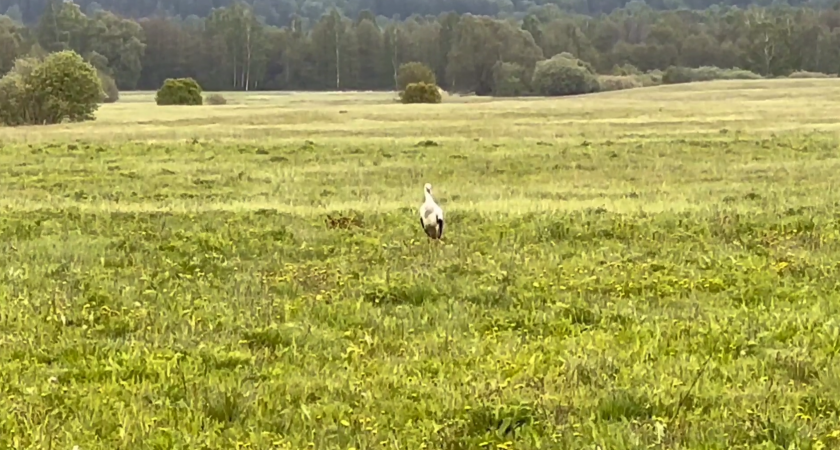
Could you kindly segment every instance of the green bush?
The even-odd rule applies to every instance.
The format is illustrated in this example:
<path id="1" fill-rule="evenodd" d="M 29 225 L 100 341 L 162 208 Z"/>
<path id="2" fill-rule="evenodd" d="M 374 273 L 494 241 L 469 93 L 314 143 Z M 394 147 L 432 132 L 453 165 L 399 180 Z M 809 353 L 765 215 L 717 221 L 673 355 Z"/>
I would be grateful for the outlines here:
<path id="1" fill-rule="evenodd" d="M 408 84 L 405 89 L 400 95 L 400 101 L 405 104 L 424 103 L 441 103 L 442 99 L 438 86 L 434 84 L 429 84 L 422 82 Z"/>
<path id="2" fill-rule="evenodd" d="M 626 63 L 620 66 L 618 65 L 614 65 L 612 71 L 612 75 L 621 76 L 634 76 L 643 75 L 642 71 L 633 65 L 628 63 Z"/>
<path id="3" fill-rule="evenodd" d="M 158 90 L 155 98 L 157 105 L 165 106 L 168 105 L 203 105 L 202 89 L 192 77 L 175 79 L 169 78 L 165 80 L 162 87 Z"/>
<path id="4" fill-rule="evenodd" d="M 99 77 L 94 67 L 85 61 L 77 52 L 67 50 L 50 54 L 32 71 L 31 79 L 35 101 L 39 111 L 38 118 L 41 123 L 59 123 L 66 119 L 72 122 L 77 122 L 91 120 L 105 94 Z"/>
<path id="5" fill-rule="evenodd" d="M 561 96 L 585 94 L 599 91 L 600 87 L 596 73 L 590 64 L 564 52 L 549 59 L 537 63 L 533 75 L 532 86 L 535 91 L 544 96 Z"/>
<path id="6" fill-rule="evenodd" d="M 502 97 L 521 96 L 528 95 L 530 91 L 530 87 L 528 83 L 529 76 L 525 68 L 518 64 L 498 61 L 493 68 L 493 85 L 492 92 L 493 96 Z"/>
<path id="7" fill-rule="evenodd" d="M 7 126 L 13 126 L 24 125 L 28 123 L 34 123 L 31 117 L 34 108 L 32 104 L 31 91 L 27 90 L 25 86 L 26 80 L 30 79 L 32 71 L 42 62 L 44 58 L 32 56 L 16 59 L 12 69 L 0 79 L 0 121 Z"/>
<path id="8" fill-rule="evenodd" d="M 639 80 L 640 76 L 626 75 L 622 76 L 614 75 L 603 75 L 598 77 L 601 92 L 602 91 L 611 91 L 629 89 L 643 87 L 643 83 Z"/>
<path id="9" fill-rule="evenodd" d="M 632 66 L 628 64 L 623 67 L 613 67 L 613 75 L 599 75 L 598 79 L 601 91 L 610 91 L 662 85 L 662 71 L 655 70 L 645 73 L 637 70 Z M 616 72 L 624 74 L 617 76 Z"/>
<path id="10" fill-rule="evenodd" d="M 222 95 L 217 93 L 213 93 L 213 94 L 208 95 L 205 101 L 207 104 L 212 105 L 223 105 L 227 104 L 227 102 L 226 98 Z"/>
<path id="11" fill-rule="evenodd" d="M 0 118 L 3 124 L 10 126 L 42 124 L 56 124 L 67 120 L 74 122 L 93 120 L 94 114 L 105 95 L 100 79 L 95 68 L 74 51 L 67 50 L 50 54 L 43 58 L 35 57 L 17 59 L 13 69 L 0 80 Z"/>
<path id="12" fill-rule="evenodd" d="M 104 96 L 102 101 L 105 103 L 116 103 L 119 99 L 119 91 L 115 81 L 113 77 L 102 71 L 98 71 L 98 75 L 105 95 Z"/>
<path id="13" fill-rule="evenodd" d="M 644 87 L 653 86 L 657 86 L 663 84 L 663 76 L 664 72 L 659 69 L 655 69 L 648 72 L 642 75 L 637 76 L 639 80 L 643 85 Z"/>
<path id="14" fill-rule="evenodd" d="M 819 79 L 828 78 L 834 78 L 837 76 L 834 74 L 829 74 L 818 72 L 801 71 L 797 71 L 790 74 L 788 78 L 800 79 L 807 78 Z"/>
<path id="15" fill-rule="evenodd" d="M 750 71 L 736 68 L 728 69 L 723 69 L 712 66 L 706 66 L 694 68 L 671 66 L 664 73 L 662 79 L 663 84 L 674 84 L 718 80 L 739 80 L 762 79 L 761 75 L 755 73 Z"/>
<path id="16" fill-rule="evenodd" d="M 420 62 L 409 62 L 403 64 L 398 68 L 397 77 L 397 87 L 399 91 L 404 91 L 409 84 L 423 82 L 423 83 L 436 85 L 436 77 L 431 68 Z"/>
<path id="17" fill-rule="evenodd" d="M 30 120 L 29 115 L 28 99 L 25 94 L 26 92 L 22 75 L 14 73 L 14 69 L 0 79 L 0 120 L 4 125 L 13 126 L 24 125 Z"/>

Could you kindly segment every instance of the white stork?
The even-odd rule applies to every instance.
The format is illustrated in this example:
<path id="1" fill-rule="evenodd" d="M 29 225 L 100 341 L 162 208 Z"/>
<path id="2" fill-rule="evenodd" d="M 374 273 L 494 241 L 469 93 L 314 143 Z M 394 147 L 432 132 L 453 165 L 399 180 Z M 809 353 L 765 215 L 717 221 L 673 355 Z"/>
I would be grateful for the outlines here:
<path id="1" fill-rule="evenodd" d="M 443 217 L 443 211 L 435 201 L 432 196 L 432 187 L 430 183 L 426 183 L 424 187 L 425 201 L 419 209 L 420 219 L 421 226 L 429 237 L 433 239 L 441 239 L 443 235 L 444 222 Z"/>

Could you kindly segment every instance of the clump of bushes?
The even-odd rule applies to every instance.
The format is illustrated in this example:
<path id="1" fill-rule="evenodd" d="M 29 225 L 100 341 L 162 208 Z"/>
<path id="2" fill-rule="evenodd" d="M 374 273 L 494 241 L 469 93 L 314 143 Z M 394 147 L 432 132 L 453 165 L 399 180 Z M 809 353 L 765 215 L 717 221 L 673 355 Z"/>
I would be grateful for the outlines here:
<path id="1" fill-rule="evenodd" d="M 64 121 L 78 122 L 93 120 L 95 112 L 106 95 L 102 88 L 101 80 L 95 68 L 74 51 L 68 50 L 50 54 L 44 57 L 29 57 L 16 60 L 13 68 L 0 79 L 0 121 L 7 126 L 58 124 Z"/>
<path id="2" fill-rule="evenodd" d="M 663 84 L 674 84 L 718 80 L 742 80 L 761 79 L 762 76 L 751 71 L 737 68 L 727 69 L 723 69 L 712 66 L 706 66 L 694 68 L 671 66 L 664 73 L 662 79 Z"/>
<path id="3" fill-rule="evenodd" d="M 790 74 L 787 78 L 797 78 L 801 79 L 808 78 L 816 79 L 829 78 L 834 78 L 837 76 L 834 74 L 828 74 L 819 72 L 801 71 L 797 71 Z"/>
<path id="4" fill-rule="evenodd" d="M 222 95 L 217 93 L 213 93 L 213 94 L 208 95 L 206 99 L 206 103 L 210 105 L 223 105 L 227 104 L 227 102 L 226 98 Z"/>
<path id="5" fill-rule="evenodd" d="M 597 92 L 601 89 L 596 73 L 589 63 L 576 58 L 568 53 L 564 52 L 546 60 L 537 63 L 533 74 L 532 87 L 538 94 L 545 96 L 558 96 L 577 95 Z"/>
<path id="6" fill-rule="evenodd" d="M 600 86 L 600 91 L 611 91 L 629 89 L 643 87 L 643 83 L 639 79 L 640 76 L 636 75 L 602 75 L 597 78 Z"/>
<path id="7" fill-rule="evenodd" d="M 643 75 L 643 72 L 635 66 L 629 63 L 626 63 L 622 65 L 614 65 L 612 71 L 612 75 L 619 76 L 638 76 Z"/>
<path id="8" fill-rule="evenodd" d="M 630 63 L 626 63 L 620 66 L 618 65 L 613 66 L 612 72 L 611 76 L 632 77 L 636 82 L 607 80 L 601 83 L 603 88 L 605 84 L 609 87 L 627 86 L 638 83 L 643 87 L 662 85 L 662 80 L 663 72 L 658 69 L 646 72 L 642 71 Z M 599 76 L 599 82 L 601 78 L 609 75 Z"/>
<path id="9" fill-rule="evenodd" d="M 648 72 L 644 74 L 639 76 L 639 78 L 642 83 L 644 87 L 653 86 L 657 86 L 663 84 L 663 79 L 664 73 L 661 69 L 656 69 Z"/>
<path id="10" fill-rule="evenodd" d="M 405 89 L 405 90 L 400 93 L 400 101 L 405 104 L 424 103 L 441 103 L 442 98 L 438 85 L 422 82 L 408 84 Z"/>
<path id="11" fill-rule="evenodd" d="M 166 79 L 161 88 L 157 91 L 155 100 L 157 104 L 162 106 L 171 105 L 203 105 L 202 89 L 192 77 L 175 79 L 171 78 Z"/>
<path id="12" fill-rule="evenodd" d="M 662 85 L 662 72 L 658 70 L 654 70 L 646 73 L 640 73 L 632 75 L 599 75 L 598 79 L 601 91 L 610 91 L 628 89 Z"/>
<path id="13" fill-rule="evenodd" d="M 492 92 L 493 96 L 501 97 L 524 96 L 529 94 L 531 89 L 529 83 L 530 76 L 524 67 L 515 63 L 498 61 L 493 68 L 493 83 Z"/>

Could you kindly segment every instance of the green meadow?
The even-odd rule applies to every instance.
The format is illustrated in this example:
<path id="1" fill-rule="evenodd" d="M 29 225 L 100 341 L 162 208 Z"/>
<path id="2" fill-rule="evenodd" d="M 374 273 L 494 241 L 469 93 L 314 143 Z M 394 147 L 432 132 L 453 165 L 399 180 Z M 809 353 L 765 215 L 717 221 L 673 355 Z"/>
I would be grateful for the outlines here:
<path id="1" fill-rule="evenodd" d="M 495 99 L 446 95 L 440 105 L 401 105 L 392 93 L 226 93 L 227 106 L 157 107 L 151 93 L 123 93 L 120 102 L 102 106 L 94 123 L 0 129 L 0 447 L 19 449 L 382 449 L 762 449 L 840 449 L 840 189 L 839 80 L 721 81 L 653 87 L 564 98 Z M 418 211 L 428 181 L 447 218 L 443 241 L 430 241 L 419 226 Z"/>

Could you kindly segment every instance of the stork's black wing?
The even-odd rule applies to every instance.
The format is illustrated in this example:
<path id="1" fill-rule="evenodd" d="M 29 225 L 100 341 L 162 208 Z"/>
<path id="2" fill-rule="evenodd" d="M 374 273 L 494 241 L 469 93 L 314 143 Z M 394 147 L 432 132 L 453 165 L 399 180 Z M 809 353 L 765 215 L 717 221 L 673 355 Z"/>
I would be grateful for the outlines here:
<path id="1" fill-rule="evenodd" d="M 422 218 L 420 220 L 421 227 L 424 231 L 429 237 L 433 237 L 432 233 L 433 228 L 431 227 L 427 227 L 424 222 Z"/>

